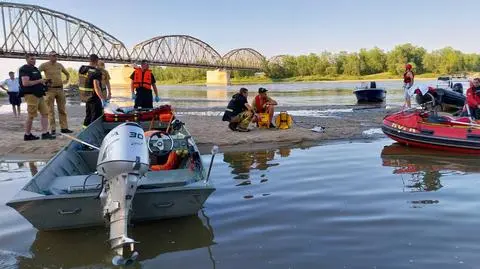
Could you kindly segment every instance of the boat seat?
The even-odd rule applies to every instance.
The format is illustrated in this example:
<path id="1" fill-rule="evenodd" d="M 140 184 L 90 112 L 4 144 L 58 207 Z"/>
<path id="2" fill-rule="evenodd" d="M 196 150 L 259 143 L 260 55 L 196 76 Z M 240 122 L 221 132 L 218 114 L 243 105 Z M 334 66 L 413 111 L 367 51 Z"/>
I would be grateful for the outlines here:
<path id="1" fill-rule="evenodd" d="M 188 169 L 174 169 L 176 170 L 171 170 L 151 171 L 146 173 L 146 177 L 142 178 L 139 183 L 138 186 L 139 189 L 162 188 L 169 187 L 184 186 L 194 181 L 197 175 L 192 170 Z"/>
<path id="2" fill-rule="evenodd" d="M 48 187 L 45 193 L 47 195 L 56 195 L 89 192 L 99 192 L 101 188 L 101 177 L 95 174 L 89 175 L 65 176 L 60 176 L 53 179 L 51 184 Z M 145 189 L 160 188 L 184 186 L 192 182 L 196 181 L 196 175 L 191 169 L 175 169 L 177 170 L 154 171 L 147 172 L 146 176 L 141 179 L 138 184 L 138 189 Z M 85 181 L 86 177 L 89 177 L 86 182 Z M 85 187 L 82 185 L 85 183 Z"/>
<path id="3" fill-rule="evenodd" d="M 95 174 L 89 175 L 65 176 L 60 176 L 53 179 L 50 185 L 46 194 L 54 195 L 69 194 L 75 193 L 90 192 L 94 191 L 96 192 L 100 191 L 101 185 L 101 177 Z M 86 182 L 84 180 L 89 177 Z M 85 187 L 83 187 L 84 181 L 85 183 Z"/>

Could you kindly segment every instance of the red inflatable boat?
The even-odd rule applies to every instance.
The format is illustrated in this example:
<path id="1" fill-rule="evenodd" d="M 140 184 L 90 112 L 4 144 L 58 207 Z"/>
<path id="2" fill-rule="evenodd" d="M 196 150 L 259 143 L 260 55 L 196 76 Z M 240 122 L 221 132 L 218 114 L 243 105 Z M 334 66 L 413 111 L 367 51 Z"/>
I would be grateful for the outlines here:
<path id="1" fill-rule="evenodd" d="M 424 110 L 405 110 L 385 117 L 383 121 L 382 130 L 389 137 L 403 144 L 427 148 L 452 151 L 467 153 L 473 153 L 480 154 L 480 121 L 472 121 L 467 117 L 454 117 L 450 115 L 439 115 L 439 113 L 423 111 Z"/>

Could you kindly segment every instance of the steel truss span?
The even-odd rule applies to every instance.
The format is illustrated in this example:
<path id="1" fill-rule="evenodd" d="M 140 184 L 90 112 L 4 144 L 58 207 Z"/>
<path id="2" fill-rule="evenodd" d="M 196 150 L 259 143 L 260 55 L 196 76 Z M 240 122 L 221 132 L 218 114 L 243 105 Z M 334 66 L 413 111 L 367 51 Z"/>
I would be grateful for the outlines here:
<path id="1" fill-rule="evenodd" d="M 220 54 L 208 44 L 196 38 L 186 35 L 169 35 L 165 36 L 159 36 L 142 42 L 134 46 L 131 54 L 132 60 L 138 62 L 144 59 L 156 65 L 171 66 L 198 67 L 206 67 L 223 68 L 222 59 Z"/>
<path id="2" fill-rule="evenodd" d="M 237 69 L 255 69 L 259 70 L 263 69 L 264 65 L 266 61 L 265 57 L 257 51 L 251 48 L 240 48 L 238 49 L 234 49 L 227 53 L 223 57 L 223 63 L 226 68 Z"/>
<path id="3" fill-rule="evenodd" d="M 76 61 L 85 61 L 90 54 L 96 54 L 102 59 L 106 61 L 127 62 L 130 58 L 129 53 L 124 44 L 114 37 L 92 24 L 72 16 L 49 9 L 38 6 L 4 2 L 0 2 L 0 7 L 2 18 L 2 26 L 0 29 L 0 56 L 6 58 L 18 58 L 22 57 L 27 53 L 32 53 L 36 54 L 41 58 L 45 58 L 52 49 L 57 52 L 62 59 Z"/>

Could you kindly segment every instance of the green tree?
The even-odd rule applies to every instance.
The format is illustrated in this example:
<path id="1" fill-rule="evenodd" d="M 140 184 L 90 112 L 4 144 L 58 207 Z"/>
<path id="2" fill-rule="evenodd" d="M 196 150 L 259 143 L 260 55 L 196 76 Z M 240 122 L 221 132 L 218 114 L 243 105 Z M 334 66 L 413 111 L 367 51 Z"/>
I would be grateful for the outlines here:
<path id="1" fill-rule="evenodd" d="M 389 72 L 393 74 L 401 74 L 404 72 L 405 68 L 404 68 L 406 63 L 410 63 L 413 64 L 414 68 L 417 73 L 424 73 L 423 62 L 423 57 L 427 51 L 424 48 L 415 46 L 409 43 L 406 44 L 398 45 L 391 51 L 387 55 L 387 67 Z"/>

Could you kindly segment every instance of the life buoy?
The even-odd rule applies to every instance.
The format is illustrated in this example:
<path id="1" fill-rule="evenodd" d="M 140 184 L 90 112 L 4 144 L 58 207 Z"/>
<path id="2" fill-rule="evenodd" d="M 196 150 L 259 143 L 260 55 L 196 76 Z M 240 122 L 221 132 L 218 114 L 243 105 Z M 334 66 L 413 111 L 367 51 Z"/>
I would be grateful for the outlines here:
<path id="1" fill-rule="evenodd" d="M 150 168 L 153 171 L 169 170 L 176 169 L 178 166 L 179 162 L 179 158 L 176 152 L 174 151 L 173 151 L 169 153 L 167 161 L 166 160 L 165 164 L 157 165 L 151 165 Z"/>

